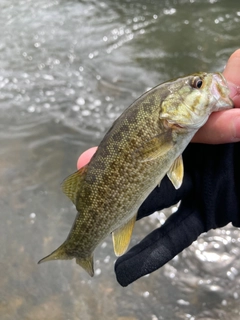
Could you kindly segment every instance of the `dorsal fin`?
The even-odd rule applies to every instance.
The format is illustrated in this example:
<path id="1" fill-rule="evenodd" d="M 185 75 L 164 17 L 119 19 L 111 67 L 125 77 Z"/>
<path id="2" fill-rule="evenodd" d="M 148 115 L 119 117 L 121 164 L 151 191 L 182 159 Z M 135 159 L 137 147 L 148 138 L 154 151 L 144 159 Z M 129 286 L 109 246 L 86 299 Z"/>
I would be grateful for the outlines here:
<path id="1" fill-rule="evenodd" d="M 76 198 L 79 187 L 85 176 L 88 164 L 81 168 L 80 169 L 69 176 L 63 181 L 61 185 L 62 189 L 63 192 L 70 198 L 72 202 L 76 205 Z"/>

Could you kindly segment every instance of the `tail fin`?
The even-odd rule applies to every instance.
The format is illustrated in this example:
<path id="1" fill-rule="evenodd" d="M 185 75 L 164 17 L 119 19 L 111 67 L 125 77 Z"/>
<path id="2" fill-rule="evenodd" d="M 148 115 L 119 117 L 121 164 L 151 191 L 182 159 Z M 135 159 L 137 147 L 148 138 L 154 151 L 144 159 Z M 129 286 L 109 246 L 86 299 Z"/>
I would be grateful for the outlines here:
<path id="1" fill-rule="evenodd" d="M 79 265 L 92 277 L 94 276 L 94 270 L 93 261 L 93 257 L 92 255 L 84 259 L 82 258 L 78 258 L 76 259 L 76 263 Z"/>
<path id="2" fill-rule="evenodd" d="M 69 255 L 66 253 L 64 244 L 63 243 L 60 247 L 47 256 L 41 259 L 38 263 L 38 264 L 54 260 L 69 260 L 74 258 L 74 257 Z M 79 265 L 92 277 L 94 276 L 93 257 L 91 254 L 89 257 L 83 258 L 76 258 L 76 263 Z"/>
<path id="3" fill-rule="evenodd" d="M 47 256 L 41 259 L 38 263 L 38 264 L 49 261 L 54 260 L 69 260 L 73 258 L 73 257 L 68 255 L 65 251 L 64 245 L 63 243 L 60 247 Z"/>

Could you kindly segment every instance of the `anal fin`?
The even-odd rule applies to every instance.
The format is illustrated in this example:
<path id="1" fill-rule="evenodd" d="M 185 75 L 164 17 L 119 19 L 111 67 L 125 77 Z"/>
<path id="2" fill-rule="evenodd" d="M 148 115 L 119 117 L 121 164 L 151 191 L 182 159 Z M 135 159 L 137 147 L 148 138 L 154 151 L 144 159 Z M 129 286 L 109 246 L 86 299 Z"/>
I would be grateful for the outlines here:
<path id="1" fill-rule="evenodd" d="M 114 250 L 116 256 L 119 256 L 125 253 L 127 249 L 130 242 L 133 229 L 136 219 L 137 213 L 132 219 L 122 226 L 113 232 L 112 231 L 112 235 Z"/>

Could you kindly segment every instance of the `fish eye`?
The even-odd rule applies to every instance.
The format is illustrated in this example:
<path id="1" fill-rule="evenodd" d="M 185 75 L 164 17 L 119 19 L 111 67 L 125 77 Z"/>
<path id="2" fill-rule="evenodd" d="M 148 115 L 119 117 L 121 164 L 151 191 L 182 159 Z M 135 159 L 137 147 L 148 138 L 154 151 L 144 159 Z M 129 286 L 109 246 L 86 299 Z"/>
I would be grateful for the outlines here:
<path id="1" fill-rule="evenodd" d="M 200 78 L 196 78 L 194 79 L 193 80 L 192 87 L 198 89 L 200 89 L 201 88 L 203 83 L 201 79 Z"/>

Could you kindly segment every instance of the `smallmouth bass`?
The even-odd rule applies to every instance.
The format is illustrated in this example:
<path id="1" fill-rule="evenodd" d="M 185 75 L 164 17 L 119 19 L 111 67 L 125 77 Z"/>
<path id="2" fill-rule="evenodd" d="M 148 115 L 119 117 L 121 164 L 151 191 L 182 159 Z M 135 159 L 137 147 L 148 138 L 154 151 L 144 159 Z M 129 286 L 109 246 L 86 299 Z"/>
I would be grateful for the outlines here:
<path id="1" fill-rule="evenodd" d="M 67 238 L 60 247 L 44 258 L 38 263 L 58 259 L 63 260 L 76 258 L 76 262 L 88 272 L 90 276 L 94 276 L 93 257 L 93 252 L 96 247 L 108 234 L 112 233 L 115 255 L 121 255 L 127 250 L 139 207 L 155 187 L 159 184 L 166 173 L 176 189 L 180 187 L 183 179 L 184 172 L 181 154 L 199 128 L 203 126 L 212 112 L 228 109 L 233 107 L 226 81 L 221 73 L 198 73 L 191 75 L 166 82 L 148 91 L 130 105 L 114 123 L 106 134 L 90 162 L 85 166 L 68 177 L 62 184 L 62 189 L 75 205 L 78 212 L 71 230 Z"/>

